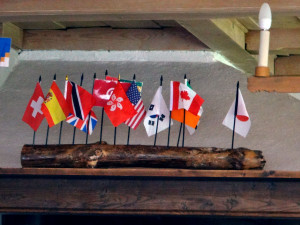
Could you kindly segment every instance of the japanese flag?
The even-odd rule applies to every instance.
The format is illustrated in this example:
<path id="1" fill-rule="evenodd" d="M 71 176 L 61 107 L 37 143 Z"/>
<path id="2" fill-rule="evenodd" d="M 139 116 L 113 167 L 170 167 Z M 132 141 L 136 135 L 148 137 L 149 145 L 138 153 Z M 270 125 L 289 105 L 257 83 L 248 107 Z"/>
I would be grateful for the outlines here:
<path id="1" fill-rule="evenodd" d="M 236 120 L 235 127 L 235 132 L 244 137 L 246 137 L 250 129 L 251 125 L 251 121 L 246 108 L 243 97 L 239 88 L 238 95 L 238 104 Z M 223 125 L 233 130 L 234 119 L 235 103 L 237 101 L 234 101 L 231 106 L 223 122 Z"/>
<path id="2" fill-rule="evenodd" d="M 144 124 L 147 134 L 149 137 L 155 134 L 157 125 L 157 117 L 159 118 L 158 127 L 158 132 L 160 132 L 168 128 L 169 126 L 169 111 L 164 99 L 163 100 L 162 91 L 162 87 L 160 86 L 157 90 L 155 95 L 150 105 L 144 120 Z M 171 120 L 171 125 L 173 124 Z"/>

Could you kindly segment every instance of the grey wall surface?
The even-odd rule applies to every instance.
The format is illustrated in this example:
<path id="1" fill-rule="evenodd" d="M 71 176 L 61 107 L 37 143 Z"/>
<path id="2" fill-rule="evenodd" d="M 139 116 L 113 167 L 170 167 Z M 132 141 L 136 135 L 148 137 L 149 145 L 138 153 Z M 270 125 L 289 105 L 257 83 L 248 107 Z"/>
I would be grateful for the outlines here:
<path id="1" fill-rule="evenodd" d="M 186 135 L 186 146 L 213 146 L 229 148 L 231 144 L 231 130 L 223 126 L 222 122 L 228 110 L 234 99 L 236 83 L 239 79 L 241 89 L 252 123 L 250 131 L 246 138 L 236 135 L 235 147 L 245 147 L 262 150 L 267 162 L 265 169 L 280 170 L 300 170 L 300 143 L 299 139 L 300 129 L 300 101 L 286 94 L 271 93 L 250 93 L 247 89 L 247 79 L 245 75 L 231 68 L 220 63 L 182 63 L 170 62 L 166 63 L 136 62 L 73 62 L 51 61 L 23 61 L 18 64 L 0 91 L 0 167 L 20 167 L 20 154 L 23 144 L 32 143 L 32 136 L 33 132 L 30 127 L 21 120 L 27 104 L 40 74 L 42 75 L 42 87 L 45 95 L 51 84 L 53 74 L 56 73 L 58 86 L 63 90 L 65 75 L 68 74 L 70 80 L 79 83 L 81 72 L 85 73 L 83 87 L 91 92 L 93 72 L 96 72 L 98 77 L 103 77 L 105 69 L 109 69 L 109 74 L 116 76 L 120 72 L 123 79 L 130 79 L 135 72 L 138 81 L 144 81 L 143 95 L 144 102 L 147 108 L 159 84 L 159 76 L 164 74 L 163 94 L 167 103 L 169 102 L 169 80 L 175 80 L 183 81 L 183 76 L 185 72 L 191 81 L 192 88 L 205 99 L 203 116 L 198 131 L 192 136 Z M 142 124 L 136 130 L 131 132 L 131 144 L 153 145 L 153 137 L 148 138 Z M 114 129 L 106 115 L 104 121 L 104 138 L 108 143 L 112 143 Z M 117 129 L 117 144 L 126 144 L 127 136 L 127 127 L 123 124 Z M 70 124 L 64 123 L 62 143 L 71 143 L 73 128 Z M 45 144 L 46 129 L 47 127 L 45 119 L 36 134 L 36 143 Z M 58 143 L 59 125 L 50 129 L 49 140 L 50 145 Z M 171 129 L 171 145 L 176 145 L 179 123 L 175 122 Z M 90 143 L 99 141 L 100 122 L 94 132 L 89 138 Z M 158 145 L 166 145 L 167 137 L 167 130 L 158 134 Z M 85 134 L 78 130 L 76 134 L 76 143 L 85 143 Z M 95 108 L 95 112 L 99 122 L 102 108 Z"/>

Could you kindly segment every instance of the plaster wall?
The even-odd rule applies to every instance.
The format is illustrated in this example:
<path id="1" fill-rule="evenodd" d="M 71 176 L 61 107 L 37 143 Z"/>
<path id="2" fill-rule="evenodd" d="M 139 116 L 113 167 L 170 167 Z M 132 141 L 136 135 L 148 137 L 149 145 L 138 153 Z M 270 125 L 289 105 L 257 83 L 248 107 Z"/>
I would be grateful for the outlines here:
<path id="1" fill-rule="evenodd" d="M 121 61 L 115 60 L 76 60 L 65 60 L 60 57 L 49 60 L 39 60 L 43 57 L 30 58 L 22 53 L 21 58 L 0 90 L 0 167 L 20 167 L 20 154 L 23 144 L 32 143 L 32 136 L 33 132 L 30 127 L 21 120 L 28 101 L 31 96 L 39 76 L 42 75 L 42 87 L 45 95 L 49 89 L 54 73 L 57 73 L 57 83 L 63 91 L 65 75 L 68 74 L 70 80 L 79 83 L 81 72 L 85 74 L 83 87 L 91 92 L 93 72 L 97 72 L 97 77 L 104 77 L 104 72 L 107 68 L 110 75 L 116 76 L 120 73 L 122 78 L 130 80 L 135 72 L 138 81 L 144 81 L 142 97 L 147 108 L 159 84 L 159 76 L 164 75 L 163 94 L 169 106 L 169 80 L 176 80 L 183 81 L 183 76 L 185 72 L 191 81 L 192 88 L 205 99 L 203 116 L 197 132 L 192 137 L 186 132 L 185 146 L 213 146 L 229 148 L 231 144 L 231 130 L 223 126 L 222 122 L 228 110 L 234 99 L 236 82 L 240 80 L 240 86 L 252 123 L 250 131 L 246 139 L 236 134 L 235 147 L 245 147 L 262 150 L 267 162 L 264 169 L 281 170 L 300 170 L 300 143 L 299 139 L 300 127 L 300 102 L 288 94 L 268 93 L 250 93 L 247 89 L 247 77 L 239 71 L 211 59 L 207 60 L 203 54 L 203 61 L 175 60 L 164 61 L 163 57 L 159 60 L 125 60 Z M 136 131 L 131 132 L 131 144 L 140 144 L 149 145 L 153 144 L 154 137 L 148 138 L 142 123 Z M 113 137 L 114 129 L 106 115 L 104 121 L 104 133 L 103 139 L 109 143 L 113 143 Z M 72 143 L 73 127 L 64 122 L 63 129 L 62 143 Z M 117 129 L 117 144 L 125 144 L 127 139 L 127 127 L 123 124 Z M 47 125 L 45 119 L 36 134 L 36 143 L 43 144 L 45 140 Z M 49 144 L 58 144 L 59 125 L 50 129 Z M 175 122 L 171 129 L 171 145 L 176 145 L 179 123 Z M 167 138 L 167 129 L 158 135 L 157 144 L 166 146 Z M 99 141 L 100 123 L 99 122 L 93 134 L 89 138 L 90 143 Z M 78 130 L 76 134 L 76 143 L 85 143 L 85 134 Z M 95 108 L 96 113 L 100 122 L 101 108 Z"/>

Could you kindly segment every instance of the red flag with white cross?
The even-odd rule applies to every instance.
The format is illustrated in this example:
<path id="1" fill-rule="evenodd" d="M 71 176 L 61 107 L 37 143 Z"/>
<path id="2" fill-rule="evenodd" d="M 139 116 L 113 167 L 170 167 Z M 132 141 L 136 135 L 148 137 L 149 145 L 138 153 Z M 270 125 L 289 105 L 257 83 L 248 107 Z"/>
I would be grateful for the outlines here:
<path id="1" fill-rule="evenodd" d="M 41 123 L 45 116 L 41 110 L 41 106 L 44 101 L 44 96 L 39 81 L 36 85 L 34 92 L 27 106 L 24 114 L 22 120 L 26 123 L 35 131 L 38 129 Z"/>
<path id="2" fill-rule="evenodd" d="M 128 119 L 134 117 L 137 112 L 134 108 L 134 107 L 128 98 L 120 82 L 118 82 L 113 92 L 110 97 L 109 101 L 105 104 L 104 110 L 114 126 L 116 127 Z"/>

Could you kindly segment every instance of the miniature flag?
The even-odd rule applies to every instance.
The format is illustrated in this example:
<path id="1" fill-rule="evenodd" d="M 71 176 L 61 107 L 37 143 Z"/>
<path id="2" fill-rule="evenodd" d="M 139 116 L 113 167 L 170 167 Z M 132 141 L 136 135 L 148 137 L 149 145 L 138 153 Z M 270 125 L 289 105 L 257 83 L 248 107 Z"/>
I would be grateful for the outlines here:
<path id="1" fill-rule="evenodd" d="M 125 124 L 135 130 L 139 125 L 144 118 L 146 114 L 145 108 L 140 94 L 137 88 L 137 85 L 135 81 L 133 81 L 130 87 L 126 93 L 126 94 L 130 101 L 134 106 L 134 108 L 137 112 L 137 114 L 131 118 L 125 121 Z"/>
<path id="2" fill-rule="evenodd" d="M 170 88 L 170 111 L 181 109 L 185 109 L 195 115 L 199 113 L 200 108 L 204 101 L 200 96 L 196 94 L 193 90 L 184 84 L 181 83 L 176 81 L 171 81 Z"/>
<path id="3" fill-rule="evenodd" d="M 49 127 L 51 127 L 66 119 L 67 116 L 69 115 L 70 111 L 69 107 L 63 95 L 59 89 L 55 81 L 53 81 L 50 89 L 41 108 L 41 109 L 45 116 L 49 125 Z"/>
<path id="4" fill-rule="evenodd" d="M 197 124 L 195 128 L 194 126 L 194 128 L 187 125 L 186 126 L 187 129 L 190 135 L 193 135 L 197 129 L 200 123 L 200 119 L 199 119 Z M 203 112 L 203 108 L 201 105 L 200 110 L 198 114 L 200 117 L 201 118 Z"/>
<path id="5" fill-rule="evenodd" d="M 95 103 L 95 100 L 91 94 L 87 91 L 78 85 L 72 82 L 66 80 L 65 85 L 65 94 L 64 96 L 66 100 L 71 111 L 71 114 L 77 117 L 82 120 L 85 120 Z"/>
<path id="6" fill-rule="evenodd" d="M 10 50 L 11 46 L 11 38 L 0 38 L 0 67 L 9 67 Z"/>
<path id="7" fill-rule="evenodd" d="M 67 122 L 72 125 L 84 132 L 86 133 L 87 131 L 87 124 L 88 118 L 89 116 L 86 117 L 85 120 L 82 120 L 75 116 L 71 114 L 67 117 L 66 123 Z M 89 123 L 89 135 L 91 135 L 97 123 L 97 119 L 95 113 L 91 110 L 90 118 Z"/>
<path id="8" fill-rule="evenodd" d="M 236 120 L 235 127 L 235 132 L 244 137 L 246 137 L 248 133 L 251 126 L 251 123 L 250 118 L 246 109 L 246 107 L 240 90 L 239 88 L 238 97 L 238 104 Z M 234 118 L 235 104 L 236 100 L 234 100 L 222 124 L 233 130 Z"/>
<path id="9" fill-rule="evenodd" d="M 163 98 L 162 93 L 162 87 L 160 86 L 157 90 L 155 95 L 150 105 L 145 118 L 144 123 L 145 128 L 148 136 L 152 136 L 156 133 L 157 121 L 157 117 L 159 117 L 158 129 L 158 133 L 168 128 L 169 126 L 169 111 L 167 106 Z M 173 124 L 171 120 L 171 125 Z"/>
<path id="10" fill-rule="evenodd" d="M 103 80 L 95 79 L 94 84 L 93 95 L 96 101 L 95 104 L 95 106 L 99 106 L 104 107 L 110 98 L 113 92 L 116 85 L 117 85 L 117 81 L 113 80 Z M 123 88 L 125 92 L 127 91 L 131 84 L 129 83 L 121 83 Z"/>
<path id="11" fill-rule="evenodd" d="M 27 106 L 24 114 L 22 120 L 26 123 L 36 132 L 45 116 L 41 110 L 41 106 L 44 101 L 44 97 L 39 81 L 36 85 L 34 92 Z"/>
<path id="12" fill-rule="evenodd" d="M 137 88 L 140 93 L 142 92 L 143 82 L 136 82 Z M 119 81 L 117 80 L 119 79 L 114 77 L 108 76 L 106 76 L 106 80 L 110 80 Z M 122 79 L 119 80 L 121 83 L 127 83 L 131 84 L 132 82 L 133 81 Z M 126 93 L 126 91 L 127 91 L 125 87 L 123 85 L 123 87 Z"/>
<path id="13" fill-rule="evenodd" d="M 126 94 L 120 82 L 118 82 L 109 100 L 105 106 L 104 105 L 104 110 L 114 126 L 116 127 L 127 120 L 127 119 L 131 118 L 136 115 L 137 111 L 134 108 L 134 107 L 126 95 Z"/>

